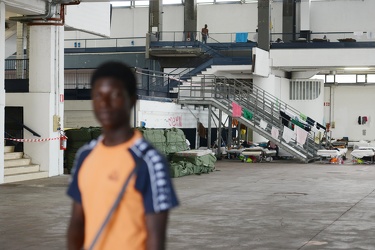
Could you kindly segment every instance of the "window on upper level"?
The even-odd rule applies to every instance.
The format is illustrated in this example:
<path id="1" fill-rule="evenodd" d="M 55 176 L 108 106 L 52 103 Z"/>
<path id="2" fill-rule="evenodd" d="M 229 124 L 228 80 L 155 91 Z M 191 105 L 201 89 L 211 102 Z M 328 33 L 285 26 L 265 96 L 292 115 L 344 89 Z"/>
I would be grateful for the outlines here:
<path id="1" fill-rule="evenodd" d="M 111 1 L 112 6 L 115 7 L 142 7 L 149 6 L 149 4 L 150 0 L 124 0 L 120 1 L 120 0 Z M 257 0 L 197 0 L 197 4 L 202 4 L 227 3 L 256 3 L 259 1 Z M 163 1 L 163 5 L 175 5 L 182 4 L 186 1 L 189 1 L 187 0 L 161 0 Z"/>
<path id="2" fill-rule="evenodd" d="M 197 0 L 197 3 L 214 3 L 214 0 Z"/>
<path id="3" fill-rule="evenodd" d="M 134 4 L 136 7 L 139 6 L 149 6 L 149 1 L 148 0 L 144 1 L 146 0 L 134 0 Z"/>
<path id="4" fill-rule="evenodd" d="M 114 7 L 130 7 L 131 5 L 131 1 L 120 1 L 122 2 L 118 1 L 115 1 L 111 2 L 111 5 Z"/>
<path id="5" fill-rule="evenodd" d="M 176 4 L 182 4 L 182 0 L 163 0 L 163 5 Z"/>
<path id="6" fill-rule="evenodd" d="M 236 0 L 216 0 L 216 3 L 224 3 L 235 2 L 239 3 L 242 1 Z"/>

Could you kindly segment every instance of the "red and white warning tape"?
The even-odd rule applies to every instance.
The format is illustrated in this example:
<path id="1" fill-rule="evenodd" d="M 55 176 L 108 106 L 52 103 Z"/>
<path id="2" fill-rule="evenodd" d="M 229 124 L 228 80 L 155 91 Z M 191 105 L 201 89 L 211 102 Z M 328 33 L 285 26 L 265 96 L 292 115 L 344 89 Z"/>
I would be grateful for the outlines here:
<path id="1" fill-rule="evenodd" d="M 5 140 L 9 140 L 19 142 L 42 142 L 49 141 L 60 140 L 60 137 L 54 137 L 56 138 L 51 138 L 35 139 L 21 139 L 9 138 L 5 138 Z"/>

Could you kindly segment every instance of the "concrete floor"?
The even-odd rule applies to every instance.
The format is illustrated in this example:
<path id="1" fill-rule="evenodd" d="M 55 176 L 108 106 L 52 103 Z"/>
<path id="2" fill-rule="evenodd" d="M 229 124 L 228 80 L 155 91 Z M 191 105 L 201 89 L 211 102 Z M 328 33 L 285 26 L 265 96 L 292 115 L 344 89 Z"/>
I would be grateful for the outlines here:
<path id="1" fill-rule="evenodd" d="M 301 164 L 282 161 L 278 162 L 252 164 L 226 160 L 217 163 L 217 171 L 208 175 L 190 176 L 173 179 L 181 202 L 181 207 L 172 212 L 169 225 L 168 248 L 172 250 L 209 249 L 353 249 L 375 249 L 375 165 L 355 165 Z M 65 233 L 70 211 L 70 201 L 65 195 L 68 176 L 52 178 L 0 186 L 0 249 L 8 250 L 19 249 L 65 249 Z"/>

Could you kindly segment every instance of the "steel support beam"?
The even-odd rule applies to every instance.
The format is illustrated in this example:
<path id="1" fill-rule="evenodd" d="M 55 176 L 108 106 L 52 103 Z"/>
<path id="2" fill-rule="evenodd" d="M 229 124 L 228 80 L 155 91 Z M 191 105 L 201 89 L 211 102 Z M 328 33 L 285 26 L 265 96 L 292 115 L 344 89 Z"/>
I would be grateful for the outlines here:
<path id="1" fill-rule="evenodd" d="M 212 112 L 212 107 L 210 104 L 208 107 L 208 126 L 207 141 L 207 148 L 211 149 L 211 128 Z"/>
<path id="2" fill-rule="evenodd" d="M 1 140 L 0 147 L 0 163 L 1 161 L 0 168 L 0 184 L 4 182 L 4 145 L 5 121 L 5 91 L 4 87 L 5 75 L 5 28 L 6 8 L 4 2 L 0 2 L 0 142 Z"/>
<path id="3" fill-rule="evenodd" d="M 258 46 L 259 48 L 264 50 L 269 51 L 270 47 L 270 0 L 258 0 Z"/>
<path id="4" fill-rule="evenodd" d="M 219 110 L 219 118 L 217 136 L 217 147 L 218 145 L 217 156 L 219 158 L 221 158 L 221 153 L 222 137 L 222 110 Z"/>
<path id="5" fill-rule="evenodd" d="M 156 40 L 160 40 L 163 28 L 162 30 L 162 21 L 163 7 L 162 0 L 152 0 L 154 1 L 150 1 L 149 8 L 149 33 L 154 35 Z"/>
<path id="6" fill-rule="evenodd" d="M 232 137 L 233 139 L 232 130 L 232 117 L 228 116 L 228 128 L 227 143 L 228 149 L 232 144 Z"/>
<path id="7" fill-rule="evenodd" d="M 197 1 L 195 0 L 188 0 L 190 1 L 185 1 L 184 10 L 184 36 L 185 40 L 190 41 L 195 41 L 197 38 L 197 33 L 196 35 L 197 27 Z"/>
<path id="8" fill-rule="evenodd" d="M 294 0 L 284 0 L 283 3 L 283 25 L 282 29 L 283 37 L 283 41 L 288 42 L 292 40 L 296 40 L 296 35 L 295 37 L 296 29 L 296 1 Z"/>

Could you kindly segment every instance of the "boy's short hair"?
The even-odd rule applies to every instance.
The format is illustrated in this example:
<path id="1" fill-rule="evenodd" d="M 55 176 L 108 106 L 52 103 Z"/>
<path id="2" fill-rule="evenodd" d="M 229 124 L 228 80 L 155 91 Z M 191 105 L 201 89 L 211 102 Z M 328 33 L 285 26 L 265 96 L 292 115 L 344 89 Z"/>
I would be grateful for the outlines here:
<path id="1" fill-rule="evenodd" d="M 98 79 L 107 77 L 109 78 L 113 78 L 122 82 L 124 87 L 127 91 L 130 97 L 138 96 L 137 95 L 136 78 L 133 72 L 129 66 L 125 64 L 120 62 L 116 62 L 112 61 L 113 62 L 107 62 L 99 66 L 94 72 L 91 78 L 91 89 L 93 89 L 95 84 Z"/>

